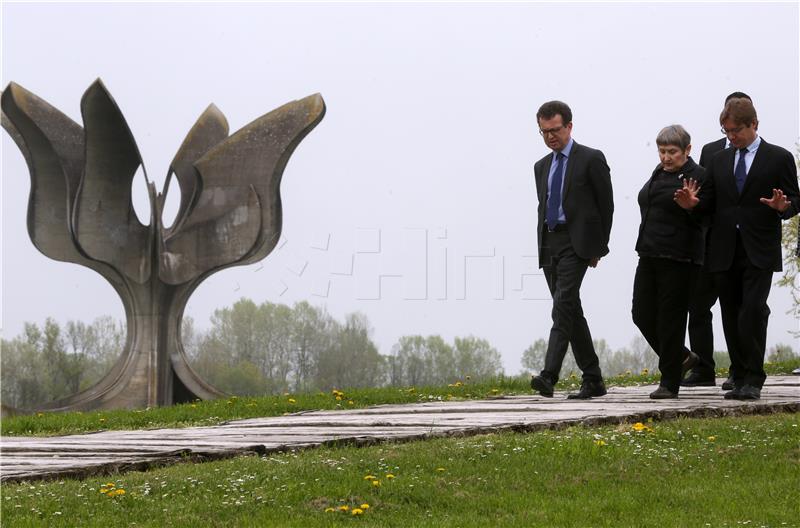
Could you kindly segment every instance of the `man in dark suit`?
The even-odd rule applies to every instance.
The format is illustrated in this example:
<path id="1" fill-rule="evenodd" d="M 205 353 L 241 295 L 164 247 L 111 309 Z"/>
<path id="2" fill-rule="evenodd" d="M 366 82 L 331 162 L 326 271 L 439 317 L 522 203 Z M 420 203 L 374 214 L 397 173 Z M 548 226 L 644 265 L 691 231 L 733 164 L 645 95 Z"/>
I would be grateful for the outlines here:
<path id="1" fill-rule="evenodd" d="M 613 197 L 609 168 L 602 152 L 576 143 L 571 137 L 572 125 L 572 113 L 568 105 L 559 101 L 551 101 L 542 105 L 537 113 L 537 122 L 545 143 L 553 152 L 538 161 L 534 167 L 538 201 L 538 235 L 539 263 L 544 272 L 553 300 L 552 316 L 553 324 L 550 332 L 544 367 L 540 374 L 532 377 L 531 386 L 542 395 L 551 397 L 569 344 L 571 344 L 576 361 L 583 374 L 581 390 L 567 398 L 586 399 L 606 395 L 606 390 L 588 326 L 581 307 L 580 287 L 588 267 L 596 267 L 601 257 L 607 254 L 613 211 Z"/>
<path id="2" fill-rule="evenodd" d="M 734 98 L 727 102 L 719 121 L 732 147 L 715 155 L 706 168 L 706 182 L 698 192 L 696 185 L 690 183 L 674 195 L 677 203 L 688 210 L 696 206 L 699 212 L 705 211 L 713 213 L 708 250 L 708 270 L 714 274 L 720 298 L 724 333 L 731 358 L 734 388 L 725 394 L 725 399 L 758 400 L 766 375 L 763 369 L 769 308 L 767 304 L 773 272 L 782 271 L 781 237 L 781 220 L 790 218 L 800 211 L 800 194 L 794 157 L 787 150 L 768 143 L 758 136 L 758 119 L 752 102 L 744 98 Z"/>
<path id="3" fill-rule="evenodd" d="M 714 351 L 713 328 L 712 322 L 713 316 L 711 310 L 718 297 L 714 279 L 709 273 L 707 263 L 697 275 L 696 282 L 690 297 L 688 331 L 691 350 L 698 356 L 698 361 L 692 368 L 687 377 L 681 382 L 681 386 L 712 386 L 716 384 L 715 362 L 713 356 Z M 707 144 L 703 146 L 699 160 L 699 164 L 703 167 L 707 167 L 714 155 L 730 147 L 730 142 L 726 136 L 716 141 Z M 734 92 L 726 97 L 725 103 L 734 98 L 752 99 L 744 92 Z M 731 375 L 722 385 L 723 390 L 733 390 L 733 376 Z M 705 226 L 705 237 L 709 227 Z"/>

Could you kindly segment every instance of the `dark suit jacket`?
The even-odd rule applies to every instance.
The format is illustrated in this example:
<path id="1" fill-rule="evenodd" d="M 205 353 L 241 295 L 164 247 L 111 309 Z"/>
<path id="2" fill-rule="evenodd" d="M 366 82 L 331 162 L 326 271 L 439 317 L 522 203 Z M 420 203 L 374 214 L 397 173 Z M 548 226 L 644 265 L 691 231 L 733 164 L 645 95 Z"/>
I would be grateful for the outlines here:
<path id="1" fill-rule="evenodd" d="M 725 150 L 727 139 L 724 137 L 719 140 L 709 143 L 703 146 L 699 160 L 698 164 L 705 168 L 711 160 L 716 153 Z"/>
<path id="2" fill-rule="evenodd" d="M 700 189 L 698 210 L 712 213 L 712 226 L 709 236 L 708 270 L 713 272 L 726 271 L 732 266 L 736 245 L 737 226 L 746 252 L 752 264 L 762 270 L 782 271 L 781 238 L 781 219 L 789 219 L 800 211 L 800 194 L 794 158 L 790 152 L 778 146 L 769 144 L 762 138 L 740 196 L 735 183 L 734 170 L 735 148 L 727 149 L 712 157 L 706 168 L 706 182 Z M 773 188 L 781 189 L 793 204 L 781 215 L 767 205 L 760 203 L 759 198 L 771 198 Z"/>
<path id="3" fill-rule="evenodd" d="M 574 250 L 579 257 L 586 259 L 605 256 L 609 252 L 608 243 L 610 235 L 614 207 L 610 171 L 602 152 L 574 142 L 567 164 L 562 199 L 562 206 L 565 214 L 567 227 Z M 539 264 L 542 268 L 542 232 L 547 229 L 545 221 L 547 202 L 547 181 L 553 157 L 552 152 L 535 163 L 534 169 L 538 200 L 538 232 Z"/>
<path id="4" fill-rule="evenodd" d="M 704 168 L 710 163 L 714 155 L 725 150 L 727 139 L 728 138 L 724 137 L 720 139 L 706 144 L 705 144 L 702 149 L 700 158 L 698 162 L 699 165 Z M 702 224 L 704 237 L 706 238 L 706 243 L 709 240 L 708 233 L 711 223 L 711 218 L 707 216 L 702 219 Z M 703 269 L 708 269 L 706 265 Z"/>

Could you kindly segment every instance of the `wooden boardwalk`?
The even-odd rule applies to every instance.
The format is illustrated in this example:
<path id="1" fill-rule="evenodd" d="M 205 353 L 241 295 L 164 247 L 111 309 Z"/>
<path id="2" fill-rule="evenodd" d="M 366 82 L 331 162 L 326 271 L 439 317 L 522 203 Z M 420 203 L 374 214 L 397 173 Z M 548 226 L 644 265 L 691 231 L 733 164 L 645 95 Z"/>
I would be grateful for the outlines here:
<path id="1" fill-rule="evenodd" d="M 332 443 L 368 444 L 384 441 L 404 441 L 456 435 L 469 435 L 506 430 L 525 432 L 563 427 L 576 424 L 594 425 L 691 416 L 698 417 L 800 411 L 800 376 L 773 376 L 768 378 L 761 400 L 750 402 L 723 400 L 720 387 L 682 388 L 680 399 L 655 401 L 647 398 L 654 386 L 610 388 L 607 396 L 591 400 L 566 400 L 564 393 L 556 393 L 555 399 L 534 395 L 512 396 L 473 401 L 460 401 L 378 406 L 355 410 L 303 412 L 285 416 L 239 420 L 215 426 L 127 431 L 113 431 L 54 437 L 0 437 L 0 479 L 5 482 L 48 478 L 79 477 L 153 467 L 181 461 L 214 459 L 249 453 L 264 453 L 312 447 Z"/>

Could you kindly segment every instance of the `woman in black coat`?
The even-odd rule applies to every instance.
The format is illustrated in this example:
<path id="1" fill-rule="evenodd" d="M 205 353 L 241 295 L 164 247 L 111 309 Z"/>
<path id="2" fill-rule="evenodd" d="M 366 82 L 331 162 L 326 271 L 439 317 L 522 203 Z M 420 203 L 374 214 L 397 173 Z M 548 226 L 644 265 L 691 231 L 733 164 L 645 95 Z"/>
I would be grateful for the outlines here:
<path id="1" fill-rule="evenodd" d="M 689 155 L 691 149 L 690 136 L 681 125 L 671 125 L 661 130 L 656 139 L 660 161 L 638 196 L 641 213 L 641 222 L 636 247 L 639 259 L 634 281 L 632 311 L 633 320 L 649 344 L 659 357 L 660 387 L 649 396 L 654 399 L 677 398 L 681 379 L 685 350 L 684 346 L 690 289 L 696 274 L 703 262 L 704 252 L 704 238 L 699 220 L 674 202 L 674 192 L 682 187 L 684 180 L 692 179 L 702 185 L 704 178 L 704 169 L 695 163 Z"/>

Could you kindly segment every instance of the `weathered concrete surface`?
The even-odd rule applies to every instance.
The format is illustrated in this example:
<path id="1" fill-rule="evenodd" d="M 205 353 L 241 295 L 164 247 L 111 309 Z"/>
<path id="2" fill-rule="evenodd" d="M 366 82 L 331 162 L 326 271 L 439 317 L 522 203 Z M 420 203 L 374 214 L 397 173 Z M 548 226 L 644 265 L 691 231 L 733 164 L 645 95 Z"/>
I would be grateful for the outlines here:
<path id="1" fill-rule="evenodd" d="M 145 169 L 132 134 L 121 111 L 99 78 L 85 93 L 81 101 L 83 127 L 34 94 L 11 82 L 2 95 L 2 124 L 19 147 L 28 165 L 31 182 L 27 225 L 30 238 L 39 251 L 53 259 L 86 266 L 101 274 L 119 294 L 125 310 L 128 334 L 120 359 L 103 379 L 87 390 L 38 408 L 51 411 L 149 407 L 222 396 L 220 392 L 200 378 L 188 365 L 180 339 L 181 320 L 188 298 L 205 278 L 227 267 L 253 263 L 267 256 L 277 244 L 283 223 L 279 187 L 284 168 L 299 142 L 324 118 L 325 104 L 319 93 L 281 106 L 228 136 L 228 122 L 214 105 L 209 106 L 191 129 L 170 165 L 164 192 L 158 194 L 153 183 L 147 182 L 152 212 L 147 226 L 140 223 L 133 209 L 131 185 L 138 169 Z M 178 181 L 181 194 L 180 208 L 173 226 L 162 225 L 163 206 L 173 174 Z M 3 414 L 25 411 L 2 408 Z"/>
<path id="2" fill-rule="evenodd" d="M 485 400 L 440 402 L 402 405 L 386 405 L 357 410 L 304 412 L 285 416 L 240 420 L 217 426 L 129 431 L 114 431 L 57 437 L 0 437 L 0 480 L 13 481 L 70 476 L 78 477 L 152 467 L 187 460 L 213 459 L 247 453 L 263 453 L 313 447 L 328 443 L 344 442 L 359 445 L 385 441 L 403 441 L 454 435 L 468 435 L 505 430 L 532 431 L 582 424 L 592 425 L 640 421 L 647 418 L 668 419 L 683 416 L 699 417 L 800 411 L 800 377 L 770 376 L 763 391 L 761 400 L 750 402 L 724 400 L 719 387 L 682 388 L 679 400 L 650 400 L 647 395 L 656 387 L 611 387 L 607 396 L 587 401 L 565 399 L 564 393 L 557 393 L 555 398 L 546 398 L 536 395 L 501 397 Z"/>

